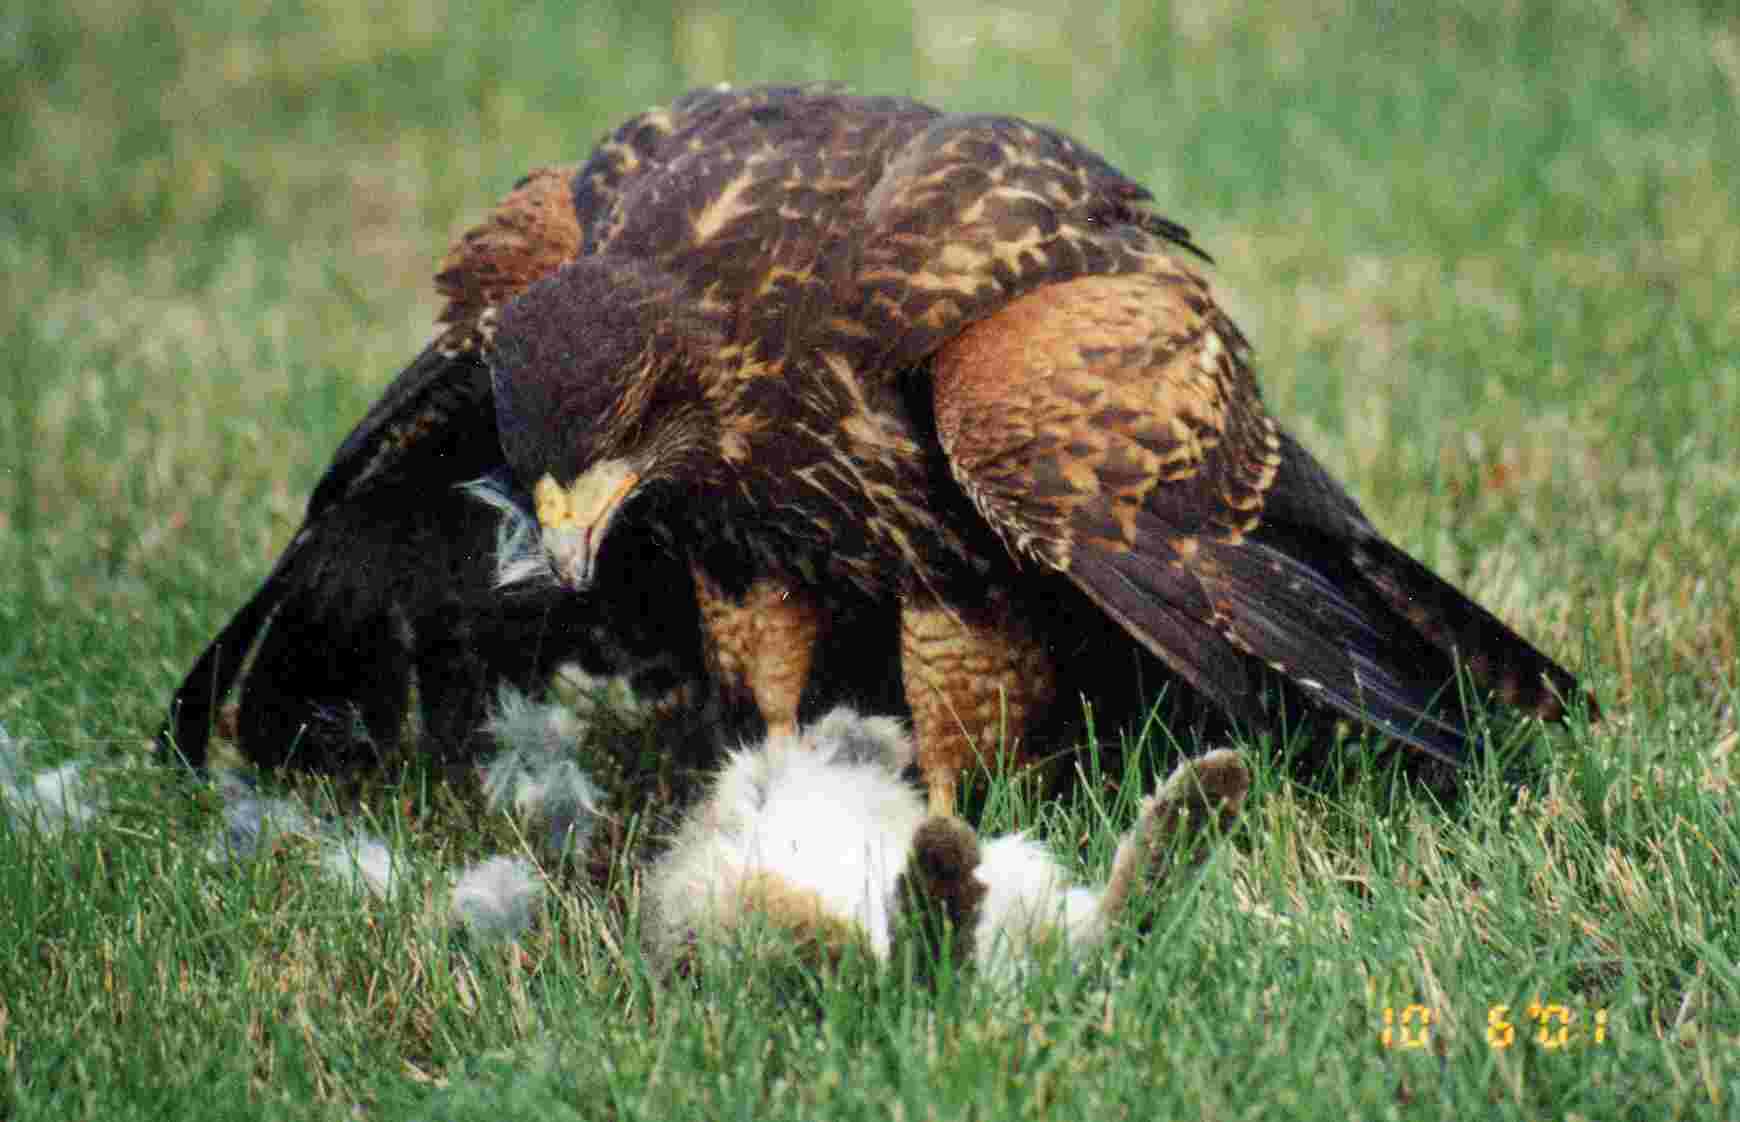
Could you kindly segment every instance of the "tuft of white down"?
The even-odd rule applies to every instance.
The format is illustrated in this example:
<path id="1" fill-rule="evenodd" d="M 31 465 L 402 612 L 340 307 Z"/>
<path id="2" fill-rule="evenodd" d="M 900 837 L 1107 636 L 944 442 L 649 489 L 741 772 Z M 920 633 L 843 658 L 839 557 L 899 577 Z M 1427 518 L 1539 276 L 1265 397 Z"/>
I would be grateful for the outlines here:
<path id="1" fill-rule="evenodd" d="M 506 939 L 515 938 L 530 929 L 543 903 L 545 891 L 543 882 L 532 863 L 519 858 L 496 856 L 470 866 L 455 883 L 451 896 L 451 914 L 468 930 L 476 935 Z"/>
<path id="2" fill-rule="evenodd" d="M 574 748 L 586 732 L 586 723 L 573 711 L 560 705 L 534 702 L 518 690 L 503 685 L 485 729 L 503 748 L 479 770 L 489 810 L 510 811 L 523 823 L 544 828 L 543 843 L 551 854 L 567 856 L 584 853 L 600 816 L 601 793 L 573 756 Z"/>
<path id="3" fill-rule="evenodd" d="M 378 899 L 391 897 L 405 881 L 401 874 L 402 860 L 382 839 L 360 832 L 331 840 L 322 846 L 319 864 L 330 875 L 354 891 L 365 891 Z"/>
<path id="4" fill-rule="evenodd" d="M 91 780 L 86 762 L 71 762 L 56 768 L 26 773 L 23 763 L 27 742 L 12 738 L 0 724 L 0 816 L 30 822 L 50 833 L 80 829 L 91 824 L 106 805 L 105 794 Z"/>
<path id="5" fill-rule="evenodd" d="M 883 760 L 867 761 L 863 741 L 879 739 L 894 722 L 855 725 L 837 717 L 814 731 L 866 730 L 863 739 L 775 736 L 760 747 L 734 752 L 724 765 L 707 800 L 687 818 L 670 851 L 649 877 L 655 946 L 670 953 L 692 936 L 718 935 L 740 916 L 749 882 L 770 877 L 799 892 L 812 894 L 823 914 L 856 926 L 878 956 L 887 957 L 893 896 L 915 832 L 927 815 L 924 799 Z"/>
<path id="6" fill-rule="evenodd" d="M 556 577 L 543 544 L 541 528 L 537 520 L 511 493 L 503 481 L 490 475 L 458 485 L 458 489 L 474 499 L 496 510 L 500 519 L 497 530 L 495 584 L 499 590 L 518 586 L 534 589 L 555 583 Z"/>

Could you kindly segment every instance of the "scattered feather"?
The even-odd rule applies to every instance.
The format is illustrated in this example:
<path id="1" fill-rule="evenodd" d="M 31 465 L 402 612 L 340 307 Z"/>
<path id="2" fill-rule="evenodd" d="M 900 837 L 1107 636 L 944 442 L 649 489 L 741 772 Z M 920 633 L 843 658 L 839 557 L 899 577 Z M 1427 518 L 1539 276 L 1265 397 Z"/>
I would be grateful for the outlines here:
<path id="1" fill-rule="evenodd" d="M 3 792 L 10 810 L 20 818 L 34 821 L 43 828 L 56 831 L 85 827 L 100 813 L 104 806 L 104 798 L 87 777 L 85 763 L 70 763 L 60 767 L 36 773 L 24 785 Z"/>
<path id="2" fill-rule="evenodd" d="M 377 838 L 359 833 L 330 840 L 323 848 L 320 864 L 329 873 L 354 890 L 365 890 L 377 898 L 387 898 L 398 888 L 399 861 L 385 843 Z"/>
<path id="3" fill-rule="evenodd" d="M 512 939 L 530 929 L 544 900 L 545 887 L 535 868 L 529 861 L 498 855 L 471 866 L 459 877 L 451 893 L 451 913 L 455 920 L 473 934 L 491 938 Z"/>
<path id="4" fill-rule="evenodd" d="M 251 781 L 237 771 L 226 769 L 215 775 L 214 783 L 224 801 L 223 822 L 206 848 L 207 859 L 213 862 L 250 859 L 269 849 L 281 836 L 317 836 L 322 829 L 315 818 L 299 803 L 288 799 L 263 797 L 257 793 Z"/>
<path id="5" fill-rule="evenodd" d="M 498 591 L 514 588 L 531 589 L 557 584 L 555 574 L 542 543 L 541 530 L 535 516 L 527 509 L 528 497 L 522 496 L 501 473 L 485 476 L 460 485 L 463 493 L 500 513 L 495 550 L 496 562 L 494 582 Z"/>
<path id="6" fill-rule="evenodd" d="M 552 854 L 581 853 L 586 849 L 600 814 L 600 791 L 573 757 L 573 749 L 586 730 L 586 723 L 573 711 L 561 705 L 533 702 L 522 693 L 504 685 L 485 729 L 503 748 L 480 771 L 488 808 L 511 813 L 530 828 L 543 831 L 543 840 Z"/>
<path id="7" fill-rule="evenodd" d="M 10 789 L 14 787 L 19 773 L 24 743 L 13 739 L 4 725 L 0 723 L 0 788 Z"/>
<path id="8" fill-rule="evenodd" d="M 81 828 L 89 824 L 105 807 L 106 799 L 89 778 L 87 762 L 71 762 L 55 768 L 28 773 L 22 756 L 28 743 L 14 738 L 0 725 L 0 806 L 11 820 L 34 823 L 40 829 L 52 832 Z"/>

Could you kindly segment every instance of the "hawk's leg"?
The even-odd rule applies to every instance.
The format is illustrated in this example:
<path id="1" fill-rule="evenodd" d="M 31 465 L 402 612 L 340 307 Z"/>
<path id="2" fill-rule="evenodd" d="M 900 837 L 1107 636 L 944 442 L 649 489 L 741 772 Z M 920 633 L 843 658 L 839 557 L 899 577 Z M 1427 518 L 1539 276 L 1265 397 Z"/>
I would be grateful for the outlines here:
<path id="1" fill-rule="evenodd" d="M 710 668 L 727 691 L 746 693 L 753 699 L 771 735 L 796 734 L 799 705 L 811 670 L 823 615 L 809 594 L 774 578 L 759 578 L 739 597 L 733 597 L 709 577 L 698 564 L 692 566 Z"/>
<path id="2" fill-rule="evenodd" d="M 1020 758 L 1021 739 L 1031 719 L 1049 703 L 1055 691 L 1055 668 L 1045 648 L 1011 606 L 1005 593 L 993 592 L 973 605 L 947 604 L 919 589 L 902 598 L 900 643 L 903 686 L 912 715 L 918 762 L 929 791 L 930 810 L 933 815 L 954 814 L 958 774 L 972 761 L 992 759 L 1000 747 L 1007 746 Z"/>

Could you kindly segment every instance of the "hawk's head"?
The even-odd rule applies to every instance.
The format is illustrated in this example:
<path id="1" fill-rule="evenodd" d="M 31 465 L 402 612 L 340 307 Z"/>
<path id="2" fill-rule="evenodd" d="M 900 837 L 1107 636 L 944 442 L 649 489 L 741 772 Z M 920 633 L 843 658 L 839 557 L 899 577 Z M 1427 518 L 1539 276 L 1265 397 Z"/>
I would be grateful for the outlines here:
<path id="1" fill-rule="evenodd" d="M 702 394 L 696 372 L 717 351 L 722 335 L 688 300 L 679 282 L 646 264 L 595 256 L 580 259 L 528 289 L 499 312 L 488 348 L 502 447 L 514 475 L 530 490 L 545 549 L 558 579 L 574 589 L 586 589 L 594 580 L 600 548 L 613 523 L 638 495 L 684 493 L 717 447 L 717 421 Z"/>

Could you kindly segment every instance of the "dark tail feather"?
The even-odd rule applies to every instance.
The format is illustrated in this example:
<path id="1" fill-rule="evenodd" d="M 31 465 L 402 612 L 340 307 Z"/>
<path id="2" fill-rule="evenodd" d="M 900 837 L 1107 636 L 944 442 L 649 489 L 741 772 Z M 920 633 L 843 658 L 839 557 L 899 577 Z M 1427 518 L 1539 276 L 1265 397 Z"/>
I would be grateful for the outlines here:
<path id="1" fill-rule="evenodd" d="M 1382 605 L 1352 589 L 1344 589 L 1309 564 L 1248 539 L 1239 545 L 1208 544 L 1205 549 L 1214 561 L 1212 587 L 1234 641 L 1245 651 L 1276 669 L 1318 701 L 1369 724 L 1385 734 L 1453 764 L 1464 763 L 1469 755 L 1469 733 L 1460 720 L 1448 714 L 1456 708 L 1454 663 L 1411 633 Z"/>
<path id="2" fill-rule="evenodd" d="M 172 696 L 167 717 L 156 738 L 158 755 L 164 763 L 179 763 L 196 770 L 203 770 L 207 761 L 209 740 L 217 708 L 229 693 L 259 635 L 282 601 L 286 587 L 285 574 L 288 563 L 297 551 L 294 541 L 260 586 L 203 651 Z"/>
<path id="3" fill-rule="evenodd" d="M 1409 630 L 1446 655 L 1461 658 L 1477 685 L 1495 693 L 1502 702 L 1545 719 L 1562 719 L 1567 704 L 1581 692 L 1577 679 L 1421 563 L 1382 539 L 1358 506 L 1304 447 L 1282 432 L 1282 468 L 1266 501 L 1264 522 L 1255 534 L 1292 555 L 1305 557 L 1335 573 L 1340 586 L 1362 585 L 1385 608 L 1405 621 Z M 1588 714 L 1600 715 L 1592 696 L 1584 694 Z"/>
<path id="4" fill-rule="evenodd" d="M 1227 610 L 1228 626 L 1237 643 L 1317 700 L 1452 765 L 1469 759 L 1469 731 L 1447 711 L 1455 710 L 1455 665 L 1403 628 L 1386 612 L 1374 612 L 1303 562 L 1249 542 L 1218 548 L 1215 593 Z"/>
<path id="5" fill-rule="evenodd" d="M 1253 540 L 1231 546 L 1199 538 L 1196 562 L 1182 568 L 1169 556 L 1082 550 L 1072 558 L 1070 575 L 1123 626 L 1195 686 L 1240 717 L 1252 717 L 1257 708 L 1244 663 L 1248 655 L 1274 668 L 1318 701 L 1449 763 L 1462 763 L 1468 756 L 1468 736 L 1461 724 L 1436 716 L 1443 689 L 1455 689 L 1449 661 L 1407 630 L 1372 596 L 1349 595 L 1310 566 Z M 1167 540 L 1161 531 L 1147 540 Z"/>
<path id="6" fill-rule="evenodd" d="M 1358 543 L 1351 552 L 1354 565 L 1386 603 L 1426 640 L 1441 650 L 1454 653 L 1479 687 L 1493 692 L 1503 703 L 1546 720 L 1563 720 L 1568 705 L 1581 694 L 1588 713 L 1598 719 L 1599 710 L 1593 695 L 1581 689 L 1577 678 L 1465 595 L 1404 552 L 1374 536 Z"/>
<path id="7" fill-rule="evenodd" d="M 1169 565 L 1132 553 L 1111 553 L 1086 548 L 1075 553 L 1068 574 L 1090 599 L 1199 692 L 1241 720 L 1260 719 L 1261 713 L 1247 670 L 1245 657 L 1199 615 L 1190 597 L 1201 598 L 1201 588 L 1181 587 Z"/>

